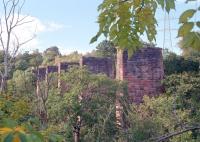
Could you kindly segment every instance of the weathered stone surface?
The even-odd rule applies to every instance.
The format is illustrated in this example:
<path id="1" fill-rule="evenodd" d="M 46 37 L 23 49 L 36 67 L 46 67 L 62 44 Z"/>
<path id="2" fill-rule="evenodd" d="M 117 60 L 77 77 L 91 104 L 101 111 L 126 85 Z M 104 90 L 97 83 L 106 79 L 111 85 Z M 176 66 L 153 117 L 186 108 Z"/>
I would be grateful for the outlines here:
<path id="1" fill-rule="evenodd" d="M 58 72 L 58 66 L 47 66 L 46 69 L 46 73 L 53 73 Z"/>
<path id="2" fill-rule="evenodd" d="M 41 67 L 41 69 L 40 67 L 36 73 L 37 77 L 38 80 L 44 80 L 46 75 L 46 67 Z"/>
<path id="3" fill-rule="evenodd" d="M 62 62 L 57 64 L 57 66 L 52 66 L 42 67 L 38 69 L 37 77 L 39 81 L 44 80 L 46 76 L 50 73 L 58 72 L 58 86 L 62 91 L 62 88 L 66 88 L 65 84 L 62 83 L 59 78 L 62 71 L 66 72 L 70 67 L 75 66 L 86 66 L 90 72 L 96 74 L 101 73 L 105 74 L 109 77 L 114 79 L 115 78 L 119 80 L 124 80 L 128 82 L 128 86 L 129 100 L 130 103 L 142 103 L 144 95 L 152 96 L 156 96 L 160 94 L 163 90 L 161 82 L 164 76 L 164 74 L 162 52 L 160 48 L 153 48 L 149 47 L 145 48 L 141 48 L 130 58 L 128 58 L 128 53 L 125 51 L 118 51 L 116 62 L 116 76 L 114 67 L 115 62 L 110 58 L 85 57 L 81 57 L 80 63 L 74 63 Z"/>
<path id="4" fill-rule="evenodd" d="M 80 65 L 83 66 L 87 66 L 88 70 L 92 73 L 96 74 L 101 73 L 105 74 L 109 77 L 114 79 L 114 61 L 110 58 L 105 58 L 89 57 L 82 57 L 81 62 L 80 60 Z"/>
<path id="5" fill-rule="evenodd" d="M 163 88 L 161 82 L 164 76 L 162 52 L 160 48 L 153 48 L 147 47 L 149 48 L 142 48 L 137 51 L 131 58 L 128 58 L 128 53 L 125 51 L 119 51 L 117 57 L 117 74 L 116 78 L 122 80 L 126 80 L 128 83 L 128 87 L 129 99 L 130 103 L 134 102 L 137 103 L 141 103 L 143 100 L 143 96 L 146 95 L 150 96 L 150 97 L 159 95 L 162 92 Z"/>

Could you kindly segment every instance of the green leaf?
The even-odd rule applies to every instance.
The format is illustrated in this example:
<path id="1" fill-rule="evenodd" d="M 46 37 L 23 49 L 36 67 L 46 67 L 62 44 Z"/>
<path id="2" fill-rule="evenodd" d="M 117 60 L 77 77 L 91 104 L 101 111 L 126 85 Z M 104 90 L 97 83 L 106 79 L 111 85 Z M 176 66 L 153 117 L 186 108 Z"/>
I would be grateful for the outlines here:
<path id="1" fill-rule="evenodd" d="M 90 44 L 91 44 L 97 41 L 98 37 L 100 36 L 100 32 L 98 32 L 97 35 L 96 35 L 90 40 Z"/>
<path id="2" fill-rule="evenodd" d="M 198 51 L 200 51 L 200 44 L 199 46 L 200 40 L 200 34 L 198 32 L 194 32 L 195 36 L 194 41 L 193 43 L 190 47 Z"/>
<path id="3" fill-rule="evenodd" d="M 164 4 L 165 6 L 164 1 L 165 0 L 157 0 L 157 2 L 160 6 L 161 4 L 162 9 L 164 9 Z"/>
<path id="4" fill-rule="evenodd" d="M 52 142 L 62 142 L 63 141 L 63 137 L 59 135 L 55 134 L 52 134 L 49 136 L 49 140 Z"/>
<path id="5" fill-rule="evenodd" d="M 13 128 L 17 126 L 17 122 L 13 120 L 9 119 L 3 119 L 1 122 L 1 124 L 5 127 Z"/>
<path id="6" fill-rule="evenodd" d="M 170 13 L 168 12 L 172 9 L 175 9 L 175 1 L 173 0 L 166 0 L 166 7 L 165 8 L 168 13 Z"/>
<path id="7" fill-rule="evenodd" d="M 183 12 L 179 19 L 179 23 L 184 23 L 188 21 L 192 16 L 193 18 L 194 13 L 195 15 L 196 10 L 192 9 L 188 9 L 190 10 L 185 10 L 187 11 Z"/>
<path id="8" fill-rule="evenodd" d="M 192 46 L 190 45 L 193 45 L 195 36 L 194 32 L 191 32 L 187 34 L 187 35 L 183 37 L 183 48 L 187 48 Z"/>
<path id="9" fill-rule="evenodd" d="M 200 39 L 200 34 L 196 32 L 190 32 L 190 33 L 186 35 L 183 39 L 183 46 L 184 48 L 188 48 L 188 47 L 193 49 L 197 51 L 200 51 L 200 45 L 199 47 Z"/>
<path id="10" fill-rule="evenodd" d="M 178 37 L 182 37 L 186 35 L 193 29 L 194 25 L 194 23 L 192 22 L 186 22 L 188 23 L 184 23 L 179 29 L 178 33 Z"/>
<path id="11" fill-rule="evenodd" d="M 37 136 L 33 134 L 29 134 L 28 136 L 27 134 L 27 141 L 30 142 L 42 142 L 42 139 Z"/>
<path id="12" fill-rule="evenodd" d="M 21 133 L 19 133 L 19 137 L 21 142 L 27 142 L 26 135 Z"/>
<path id="13" fill-rule="evenodd" d="M 8 134 L 4 139 L 3 142 L 12 142 L 13 138 L 13 133 Z"/>

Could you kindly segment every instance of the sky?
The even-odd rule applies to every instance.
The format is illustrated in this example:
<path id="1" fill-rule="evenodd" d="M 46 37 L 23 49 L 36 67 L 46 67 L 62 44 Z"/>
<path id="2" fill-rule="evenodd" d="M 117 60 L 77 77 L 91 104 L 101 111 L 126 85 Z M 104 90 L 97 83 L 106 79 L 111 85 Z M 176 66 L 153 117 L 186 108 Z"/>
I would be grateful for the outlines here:
<path id="1" fill-rule="evenodd" d="M 68 54 L 74 51 L 78 51 L 84 53 L 94 50 L 96 46 L 102 39 L 97 42 L 93 44 L 89 44 L 91 38 L 95 35 L 98 30 L 98 24 L 96 23 L 98 15 L 97 9 L 98 5 L 103 1 L 101 0 L 26 0 L 25 4 L 22 11 L 22 15 L 29 15 L 29 18 L 34 22 L 29 23 L 24 26 L 19 28 L 16 32 L 20 37 L 21 41 L 26 40 L 36 35 L 34 39 L 23 47 L 20 51 L 32 51 L 39 48 L 39 51 L 43 51 L 47 48 L 53 46 L 58 46 L 60 50 L 61 54 Z M 178 18 L 183 11 L 189 8 L 194 8 L 198 5 L 200 7 L 199 0 L 198 3 L 185 4 L 183 0 L 177 0 L 176 5 L 176 11 L 172 11 L 169 15 L 170 21 L 168 19 L 166 22 L 167 29 L 165 33 L 166 37 L 164 47 L 169 49 L 176 53 L 180 54 L 181 52 L 177 44 L 179 40 L 177 37 L 177 30 L 180 25 L 178 25 Z M 157 47 L 163 47 L 164 36 L 164 13 L 160 8 L 155 15 L 158 20 L 158 31 L 156 43 Z M 0 7 L 0 15 L 2 15 L 2 7 Z M 171 32 L 168 29 L 169 24 L 171 27 Z M 144 41 L 147 38 L 142 37 Z M 171 34 L 171 40 L 170 39 L 170 32 Z M 171 46 L 171 42 L 172 40 L 172 48 Z"/>

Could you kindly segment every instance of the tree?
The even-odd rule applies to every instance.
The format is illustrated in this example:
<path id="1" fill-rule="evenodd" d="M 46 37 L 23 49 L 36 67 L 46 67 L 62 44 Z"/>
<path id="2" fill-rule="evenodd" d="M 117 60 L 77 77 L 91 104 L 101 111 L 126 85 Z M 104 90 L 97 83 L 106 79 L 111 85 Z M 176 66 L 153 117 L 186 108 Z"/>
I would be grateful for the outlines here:
<path id="1" fill-rule="evenodd" d="M 54 65 L 55 58 L 56 56 L 60 56 L 60 54 L 59 50 L 57 46 L 53 46 L 49 48 L 48 48 L 44 51 L 43 56 L 44 59 L 43 64 L 47 65 L 48 64 L 52 64 L 53 63 Z"/>
<path id="2" fill-rule="evenodd" d="M 38 50 L 33 51 L 32 53 L 26 52 L 22 54 L 23 53 L 21 53 L 16 56 L 15 63 L 15 68 L 13 69 L 18 70 L 26 70 L 31 67 L 33 67 L 36 71 L 41 64 L 42 64 L 43 58 L 41 54 Z"/>
<path id="3" fill-rule="evenodd" d="M 96 53 L 96 56 L 103 57 L 110 57 L 114 59 L 115 59 L 116 55 L 116 47 L 115 49 L 114 44 L 106 40 L 103 41 L 97 45 L 95 53 Z"/>
<path id="4" fill-rule="evenodd" d="M 177 73 L 190 72 L 198 72 L 199 70 L 199 61 L 196 60 L 192 58 L 188 58 L 181 56 L 174 54 L 176 53 L 170 53 L 169 51 L 168 55 L 165 56 L 164 61 L 164 69 L 165 75 L 169 75 Z"/>
<path id="5" fill-rule="evenodd" d="M 182 39 L 182 47 L 188 49 L 186 48 L 191 48 L 192 50 L 196 50 L 200 51 L 200 44 L 199 46 L 200 38 L 200 31 L 199 33 L 200 26 L 200 22 L 198 18 L 193 18 L 196 16 L 197 16 L 200 11 L 200 7 L 195 8 L 197 9 L 189 9 L 183 12 L 179 19 L 179 24 L 181 24 L 181 25 L 178 32 L 178 37 L 181 37 Z M 191 1 L 198 1 L 196 0 L 186 0 L 187 3 Z"/>
<path id="6" fill-rule="evenodd" d="M 99 30 L 95 36 L 91 39 L 91 43 L 95 42 L 101 35 L 103 35 L 112 42 L 113 42 L 115 46 L 121 49 L 127 48 L 130 54 L 132 53 L 141 46 L 141 42 L 140 38 L 142 35 L 146 35 L 149 42 L 155 41 L 155 36 L 157 32 L 156 27 L 157 21 L 155 17 L 156 9 L 160 6 L 168 12 L 173 9 L 175 9 L 175 0 L 116 0 L 104 0 L 98 7 L 99 14 L 98 21 L 99 26 Z M 189 20 L 197 13 L 200 8 L 196 9 L 191 9 L 184 12 L 180 17 L 179 23 L 183 25 L 180 27 L 178 37 L 182 37 L 184 41 L 184 47 L 190 47 L 196 49 L 200 49 L 199 45 L 200 39 L 200 35 L 197 29 L 195 33 L 194 27 L 200 28 L 199 21 L 190 22 Z M 188 2 L 192 0 L 187 0 Z M 193 0 L 191 1 L 197 1 Z"/>
<path id="7" fill-rule="evenodd" d="M 29 67 L 34 67 L 35 70 L 38 70 L 39 66 L 41 65 L 43 61 L 43 56 L 42 58 L 41 52 L 40 54 L 38 50 L 35 50 L 31 55 L 29 62 Z"/>
<path id="8" fill-rule="evenodd" d="M 130 0 L 104 0 L 102 4 L 98 6 L 98 10 L 100 13 L 98 19 L 99 26 L 99 30 L 95 37 L 92 38 L 91 43 L 95 42 L 98 38 L 102 34 L 106 37 L 118 47 L 122 49 L 127 48 L 130 54 L 141 46 L 141 41 L 140 36 L 144 34 L 146 34 L 149 41 L 151 42 L 155 40 L 156 30 L 156 24 L 157 22 L 155 16 L 156 10 L 158 6 L 162 6 L 162 8 L 167 10 L 169 12 L 170 10 L 175 8 L 174 0 L 167 0 L 169 1 L 161 0 L 150 1 L 144 0 L 138 0 L 134 1 Z"/>
<path id="9" fill-rule="evenodd" d="M 128 130 L 127 135 L 125 135 L 128 139 L 128 141 L 139 142 L 165 142 L 163 141 L 172 142 L 184 142 L 188 141 L 195 142 L 199 141 L 199 133 L 198 129 L 200 128 L 198 123 L 195 123 L 191 122 L 190 113 L 187 109 L 183 109 L 179 108 L 178 109 L 179 103 L 176 102 L 176 97 L 173 93 L 169 96 L 165 94 L 156 98 L 150 98 L 146 96 L 144 98 L 144 103 L 143 103 L 139 105 L 132 105 L 128 116 L 129 124 L 130 126 Z M 175 103 L 176 107 L 173 107 Z"/>
<path id="10" fill-rule="evenodd" d="M 49 94 L 47 105 L 48 107 L 48 111 L 49 121 L 53 126 L 57 126 L 61 124 L 61 132 L 65 134 L 66 141 L 73 141 L 77 142 L 82 141 L 114 141 L 116 138 L 117 132 L 115 114 L 115 96 L 117 88 L 119 88 L 119 83 L 116 81 L 110 79 L 103 75 L 95 75 L 84 69 L 73 68 L 63 75 L 62 79 L 66 82 L 68 88 L 65 94 L 61 95 L 56 91 Z"/>
<path id="11" fill-rule="evenodd" d="M 193 60 L 198 61 L 200 64 L 200 52 L 198 50 L 191 48 L 185 48 L 183 44 L 184 44 L 183 39 L 179 41 L 179 46 L 182 50 L 182 55 L 187 58 L 189 58 Z"/>
<path id="12" fill-rule="evenodd" d="M 14 95 L 24 95 L 28 96 L 28 95 L 32 96 L 30 95 L 36 95 L 34 94 L 35 88 L 35 83 L 36 79 L 34 75 L 31 71 L 32 70 L 21 71 L 23 70 L 16 70 L 13 74 L 12 80 L 10 80 L 9 79 L 8 84 L 13 86 L 12 90 Z M 12 91 L 10 90 L 9 90 L 10 88 L 8 87 L 8 91 Z M 13 83 L 14 84 L 9 84 L 9 83 Z"/>
<path id="13" fill-rule="evenodd" d="M 3 8 L 3 15 L 0 20 L 0 45 L 3 50 L 4 62 L 4 67 L 3 65 L 4 70 L 2 71 L 1 72 L 1 92 L 6 90 L 6 85 L 8 78 L 9 73 L 13 65 L 13 62 L 21 46 L 32 40 L 32 38 L 24 41 L 20 41 L 19 37 L 15 33 L 15 29 L 19 28 L 18 27 L 33 21 L 27 20 L 28 16 L 22 16 L 21 13 L 22 8 L 24 4 L 24 1 L 18 0 L 2 0 Z"/>
<path id="14" fill-rule="evenodd" d="M 77 52 L 79 51 L 75 51 L 67 55 L 62 56 L 56 59 L 58 63 L 59 62 L 77 62 L 77 64 L 80 60 L 82 56 L 83 55 Z"/>
<path id="15" fill-rule="evenodd" d="M 29 52 L 26 52 L 22 54 L 21 53 L 16 56 L 15 61 L 15 70 L 23 70 L 23 71 L 27 69 L 29 66 L 30 55 Z"/>

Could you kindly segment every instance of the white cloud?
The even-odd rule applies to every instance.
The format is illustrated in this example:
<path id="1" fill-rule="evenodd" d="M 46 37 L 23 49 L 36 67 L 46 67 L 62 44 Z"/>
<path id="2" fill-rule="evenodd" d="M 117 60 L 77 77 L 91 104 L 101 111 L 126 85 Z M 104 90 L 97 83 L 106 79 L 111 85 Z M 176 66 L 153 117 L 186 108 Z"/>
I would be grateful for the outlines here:
<path id="1" fill-rule="evenodd" d="M 65 25 L 54 22 L 48 22 L 44 25 L 46 25 L 46 30 L 52 32 L 60 30 L 66 27 L 65 26 Z"/>
<path id="2" fill-rule="evenodd" d="M 14 41 L 15 38 L 14 33 L 15 34 L 19 40 L 20 43 L 22 43 L 30 39 L 33 39 L 27 43 L 28 44 L 23 45 L 20 51 L 29 51 L 42 48 L 44 47 L 41 47 L 41 42 L 39 38 L 38 37 L 39 34 L 47 32 L 55 32 L 64 28 L 66 27 L 62 24 L 57 23 L 52 21 L 50 22 L 44 22 L 39 19 L 35 17 L 30 16 L 26 18 L 24 22 L 25 22 L 29 22 L 27 23 L 19 26 L 18 26 L 14 28 L 12 37 L 12 41 Z M 6 34 L 5 30 L 6 31 L 5 21 L 2 22 L 3 32 L 4 30 L 3 36 L 5 42 L 7 38 Z M 19 18 L 25 17 L 24 16 L 24 15 L 20 15 Z M 16 19 L 13 20 L 16 21 Z M 0 49 L 2 49 L 1 46 Z M 32 21 L 30 22 L 27 21 Z M 68 27 L 69 29 L 69 26 Z"/>

